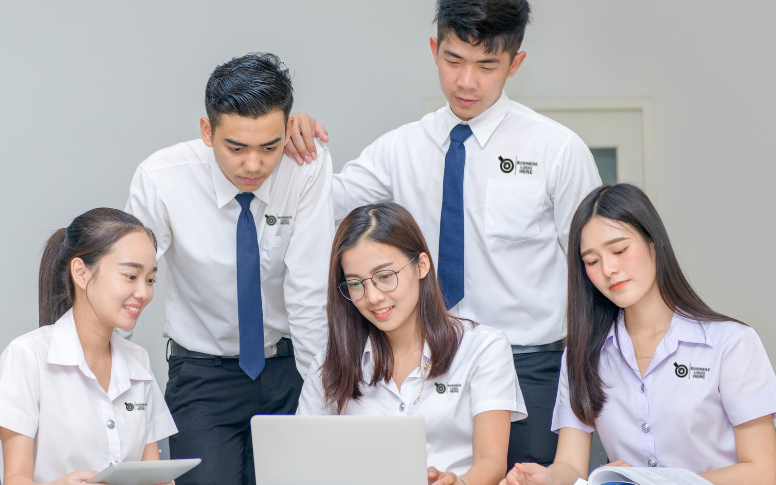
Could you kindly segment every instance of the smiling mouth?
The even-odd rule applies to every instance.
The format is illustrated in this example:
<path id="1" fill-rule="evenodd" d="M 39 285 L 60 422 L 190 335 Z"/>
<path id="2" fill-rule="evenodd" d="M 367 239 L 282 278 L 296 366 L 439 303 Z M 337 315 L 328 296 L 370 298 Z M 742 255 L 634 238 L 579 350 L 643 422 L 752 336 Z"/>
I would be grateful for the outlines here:
<path id="1" fill-rule="evenodd" d="M 393 306 L 389 307 L 388 307 L 377 310 L 373 310 L 371 311 L 376 318 L 381 319 L 387 318 L 392 312 L 392 311 L 394 307 Z"/>
<path id="2" fill-rule="evenodd" d="M 121 306 L 132 316 L 136 317 L 140 315 L 141 309 L 139 306 L 125 305 Z"/>

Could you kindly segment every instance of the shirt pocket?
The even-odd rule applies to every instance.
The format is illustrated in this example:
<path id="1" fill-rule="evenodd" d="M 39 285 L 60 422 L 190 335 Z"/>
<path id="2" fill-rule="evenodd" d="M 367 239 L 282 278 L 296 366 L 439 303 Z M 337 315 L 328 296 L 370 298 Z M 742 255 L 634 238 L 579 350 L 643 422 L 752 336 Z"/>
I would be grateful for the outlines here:
<path id="1" fill-rule="evenodd" d="M 487 185 L 485 219 L 486 236 L 500 239 L 515 243 L 536 238 L 539 234 L 539 219 L 543 211 L 545 191 L 545 186 L 543 182 L 529 182 L 489 178 Z"/>
<path id="2" fill-rule="evenodd" d="M 261 240 L 260 249 L 262 258 L 261 263 L 261 281 L 283 277 L 285 272 L 286 265 L 284 260 L 292 232 L 290 229 L 288 232 L 282 235 L 277 235 L 263 234 Z"/>

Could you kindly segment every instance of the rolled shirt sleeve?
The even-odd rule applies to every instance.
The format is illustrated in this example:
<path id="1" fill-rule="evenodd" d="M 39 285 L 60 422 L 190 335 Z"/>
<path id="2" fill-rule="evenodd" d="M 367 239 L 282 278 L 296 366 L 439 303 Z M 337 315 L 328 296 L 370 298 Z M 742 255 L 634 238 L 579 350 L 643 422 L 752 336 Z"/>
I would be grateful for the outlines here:
<path id="1" fill-rule="evenodd" d="M 12 342 L 0 356 L 0 427 L 35 439 L 37 433 L 39 421 L 40 378 L 35 358 L 19 345 Z"/>
<path id="2" fill-rule="evenodd" d="M 567 355 L 565 350 L 562 357 L 561 370 L 555 406 L 553 412 L 551 430 L 556 433 L 562 428 L 574 428 L 589 433 L 595 432 L 595 428 L 589 426 L 580 421 L 574 413 L 570 405 L 568 375 L 567 364 Z"/>
<path id="3" fill-rule="evenodd" d="M 511 421 L 518 421 L 527 418 L 527 411 L 516 373 L 513 360 L 511 346 L 502 331 L 494 330 L 494 337 L 479 350 L 479 357 L 471 376 L 471 402 L 472 416 L 488 411 L 497 410 L 506 410 L 511 412 Z"/>
<path id="4" fill-rule="evenodd" d="M 722 355 L 719 389 L 724 409 L 732 425 L 736 426 L 767 415 L 776 418 L 776 377 L 760 338 L 752 327 L 741 326 L 741 331 L 726 342 Z"/>

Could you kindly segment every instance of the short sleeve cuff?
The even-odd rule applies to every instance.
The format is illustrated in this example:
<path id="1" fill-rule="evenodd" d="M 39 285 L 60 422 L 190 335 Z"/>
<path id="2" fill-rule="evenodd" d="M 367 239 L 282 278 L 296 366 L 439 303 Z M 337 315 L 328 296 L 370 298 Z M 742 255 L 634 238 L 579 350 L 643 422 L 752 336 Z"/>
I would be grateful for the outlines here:
<path id="1" fill-rule="evenodd" d="M 153 421 L 149 423 L 146 440 L 146 444 L 153 443 L 177 433 L 178 430 L 170 413 L 166 412 L 159 416 Z"/>
<path id="2" fill-rule="evenodd" d="M 38 427 L 38 420 L 19 410 L 6 403 L 0 403 L 0 426 L 11 431 L 27 436 L 34 439 L 37 433 Z"/>
<path id="3" fill-rule="evenodd" d="M 551 428 L 552 432 L 558 433 L 560 428 L 574 428 L 589 433 L 593 433 L 596 429 L 581 422 L 576 416 L 570 406 L 557 406 L 554 408 Z"/>
<path id="4" fill-rule="evenodd" d="M 511 422 L 522 420 L 527 417 L 527 412 L 524 405 L 516 401 L 504 400 L 490 400 L 474 404 L 472 408 L 472 417 L 484 412 L 498 410 L 509 411 L 511 412 Z"/>
<path id="5" fill-rule="evenodd" d="M 750 397 L 735 405 L 732 409 L 726 410 L 727 416 L 733 426 L 737 426 L 752 420 L 768 415 L 776 419 L 776 381 L 769 386 L 753 396 Z"/>

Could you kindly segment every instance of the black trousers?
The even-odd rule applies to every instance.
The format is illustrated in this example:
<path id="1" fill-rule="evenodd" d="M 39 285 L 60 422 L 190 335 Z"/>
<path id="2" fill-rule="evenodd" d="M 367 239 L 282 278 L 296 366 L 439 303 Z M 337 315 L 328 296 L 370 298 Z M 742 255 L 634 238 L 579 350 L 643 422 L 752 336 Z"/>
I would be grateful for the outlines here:
<path id="1" fill-rule="evenodd" d="M 533 462 L 545 466 L 552 464 L 557 448 L 558 436 L 551 431 L 552 414 L 557 393 L 561 365 L 562 351 L 556 352 L 540 352 L 514 355 L 514 363 L 520 386 L 525 402 L 528 414 L 526 419 L 512 423 L 508 453 L 508 470 L 512 469 L 515 463 Z"/>
<path id="2" fill-rule="evenodd" d="M 265 368 L 256 380 L 252 380 L 240 369 L 238 359 L 204 359 L 171 357 L 169 361 L 169 378 L 164 397 L 178 428 L 178 433 L 170 437 L 170 454 L 172 459 L 201 458 L 202 464 L 175 480 L 177 485 L 255 485 L 255 477 L 250 425 L 251 417 L 258 414 L 292 414 L 296 411 L 303 381 L 297 370 L 294 357 L 279 357 L 267 359 Z"/>

